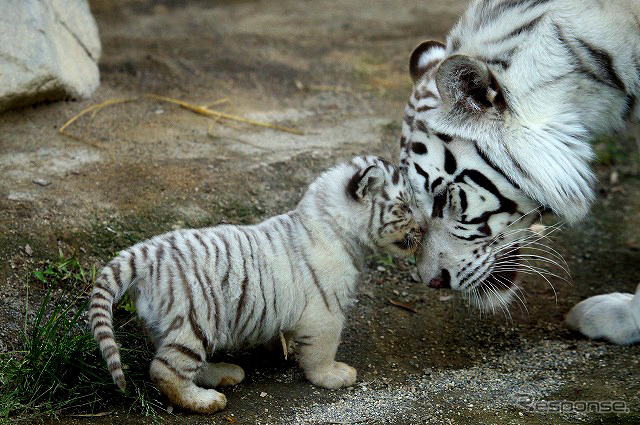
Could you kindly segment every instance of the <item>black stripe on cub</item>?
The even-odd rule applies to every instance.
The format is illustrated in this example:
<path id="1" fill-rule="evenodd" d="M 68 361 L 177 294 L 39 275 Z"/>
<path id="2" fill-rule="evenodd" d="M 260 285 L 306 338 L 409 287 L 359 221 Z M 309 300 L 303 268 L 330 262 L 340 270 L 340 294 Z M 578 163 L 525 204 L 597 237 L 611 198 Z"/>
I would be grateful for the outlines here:
<path id="1" fill-rule="evenodd" d="M 355 173 L 348 182 L 346 188 L 346 194 L 352 199 L 358 202 L 360 198 L 358 197 L 357 192 L 359 183 L 362 178 L 370 169 L 375 167 L 375 165 L 372 165 L 361 171 Z"/>

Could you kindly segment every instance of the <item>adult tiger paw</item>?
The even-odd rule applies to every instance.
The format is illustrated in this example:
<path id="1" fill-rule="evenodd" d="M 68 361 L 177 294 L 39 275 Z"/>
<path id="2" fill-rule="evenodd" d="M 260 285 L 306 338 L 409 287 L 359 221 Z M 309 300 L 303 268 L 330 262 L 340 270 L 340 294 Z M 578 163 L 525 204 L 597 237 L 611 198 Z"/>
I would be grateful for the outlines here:
<path id="1" fill-rule="evenodd" d="M 566 316 L 566 322 L 569 327 L 580 332 L 591 339 L 605 339 L 615 344 L 624 345 L 640 342 L 640 284 L 635 295 L 627 293 L 613 293 L 594 296 L 584 300 L 574 306 Z"/>

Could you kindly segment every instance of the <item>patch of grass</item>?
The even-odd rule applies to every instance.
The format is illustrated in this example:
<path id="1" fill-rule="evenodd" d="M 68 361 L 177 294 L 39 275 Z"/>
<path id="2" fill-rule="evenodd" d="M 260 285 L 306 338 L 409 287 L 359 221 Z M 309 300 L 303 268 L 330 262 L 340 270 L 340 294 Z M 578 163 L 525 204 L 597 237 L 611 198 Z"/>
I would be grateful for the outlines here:
<path id="1" fill-rule="evenodd" d="M 57 260 L 46 262 L 46 266 L 41 270 L 37 270 L 33 272 L 34 277 L 43 283 L 52 285 L 56 284 L 74 286 L 78 284 L 85 286 L 91 285 L 95 281 L 96 268 L 92 267 L 87 275 L 75 255 L 67 258 L 60 250 Z"/>
<path id="2" fill-rule="evenodd" d="M 368 257 L 367 259 L 372 262 L 376 264 L 377 266 L 381 266 L 390 268 L 394 268 L 396 267 L 393 256 L 384 254 L 375 254 L 373 255 Z"/>
<path id="3" fill-rule="evenodd" d="M 43 269 L 33 272 L 37 279 L 47 286 L 46 294 L 40 306 L 30 306 L 27 295 L 21 350 L 0 354 L 0 420 L 31 422 L 37 417 L 48 416 L 58 417 L 78 412 L 91 413 L 117 405 L 128 405 L 131 410 L 155 417 L 161 407 L 160 394 L 147 378 L 147 372 L 151 351 L 141 337 L 142 333 L 134 320 L 121 321 L 126 324 L 116 328 L 116 339 L 124 345 L 121 351 L 123 364 L 130 366 L 126 372 L 128 385 L 126 393 L 120 392 L 112 380 L 110 374 L 86 323 L 85 313 L 88 301 L 88 295 L 95 277 L 95 268 L 88 272 L 84 270 L 76 258 L 61 255 L 58 259 L 48 262 Z M 55 295 L 62 284 L 77 290 L 74 296 Z M 115 312 L 131 317 L 125 308 Z"/>
<path id="4" fill-rule="evenodd" d="M 607 137 L 603 137 L 597 141 L 594 147 L 598 162 L 604 165 L 614 165 L 625 160 L 628 154 L 621 144 L 619 138 Z"/>
<path id="5" fill-rule="evenodd" d="M 636 140 L 629 134 L 623 134 L 615 136 L 601 137 L 594 142 L 594 150 L 599 163 L 606 166 L 622 166 L 637 165 L 640 161 L 640 146 Z"/>

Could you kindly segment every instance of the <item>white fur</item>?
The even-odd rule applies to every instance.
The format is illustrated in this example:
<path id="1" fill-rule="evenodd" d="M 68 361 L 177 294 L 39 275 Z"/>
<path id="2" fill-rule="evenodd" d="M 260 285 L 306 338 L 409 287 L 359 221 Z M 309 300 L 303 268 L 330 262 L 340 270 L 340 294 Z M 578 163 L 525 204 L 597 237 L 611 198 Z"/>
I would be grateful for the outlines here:
<path id="1" fill-rule="evenodd" d="M 424 282 L 432 282 L 446 271 L 451 273 L 451 288 L 468 292 L 472 303 L 483 308 L 495 309 L 518 297 L 515 286 L 505 290 L 481 284 L 496 270 L 505 269 L 534 272 L 525 262 L 501 258 L 518 246 L 527 246 L 555 261 L 541 237 L 537 239 L 527 229 L 537 215 L 536 207 L 548 208 L 568 222 L 576 222 L 586 215 L 593 200 L 595 176 L 590 167 L 593 152 L 589 142 L 596 135 L 621 130 L 631 121 L 640 119 L 640 2 L 633 0 L 555 0 L 549 1 L 475 0 L 449 34 L 444 48 L 430 42 L 430 49 L 417 50 L 416 69 L 412 69 L 414 89 L 406 109 L 400 162 L 413 188 L 416 199 L 426 215 L 431 215 L 437 197 L 446 195 L 447 203 L 442 216 L 428 218 L 429 232 L 423 241 L 417 268 Z M 462 191 L 468 196 L 465 215 L 475 217 L 491 211 L 495 203 L 483 188 L 457 178 L 466 169 L 476 170 L 491 181 L 503 197 L 515 203 L 518 208 L 515 214 L 493 214 L 483 223 L 492 231 L 489 236 L 468 241 L 460 238 L 477 236 L 478 226 L 463 224 L 457 194 Z M 450 151 L 458 164 L 454 174 L 443 171 L 444 150 Z M 429 152 L 421 155 L 413 149 L 416 143 L 424 144 Z M 444 142 L 438 134 L 445 134 L 450 140 Z M 435 187 L 429 186 L 438 179 L 440 183 Z M 478 92 L 486 98 L 477 100 Z"/>
<path id="2" fill-rule="evenodd" d="M 395 168 L 377 157 L 356 157 L 352 161 L 332 168 L 313 182 L 295 210 L 269 219 L 255 226 L 220 226 L 213 228 L 180 230 L 155 237 L 123 251 L 102 270 L 92 294 L 89 314 L 94 334 L 116 383 L 123 389 L 125 384 L 118 348 L 113 337 L 112 306 L 128 289 L 135 300 L 138 315 L 148 327 L 157 349 L 150 372 L 153 381 L 172 403 L 196 412 L 211 413 L 226 407 L 226 396 L 214 390 L 201 388 L 236 384 L 244 378 L 244 371 L 236 365 L 206 363 L 206 357 L 221 349 L 231 350 L 267 342 L 281 333 L 287 333 L 299 346 L 301 366 L 312 384 L 331 389 L 352 385 L 356 378 L 356 369 L 334 360 L 347 309 L 354 301 L 357 280 L 367 247 L 408 256 L 414 247 L 405 247 L 406 240 L 420 230 L 409 205 L 403 178 Z"/>
<path id="3" fill-rule="evenodd" d="M 445 107 L 426 112 L 425 119 L 435 131 L 478 141 L 485 154 L 515 180 L 527 195 L 572 223 L 585 216 L 593 199 L 594 176 L 588 164 L 594 157 L 589 141 L 595 135 L 620 130 L 626 127 L 624 119 L 625 93 L 587 78 L 576 70 L 571 57 L 555 32 L 558 25 L 567 39 L 579 38 L 612 55 L 614 69 L 624 84 L 628 95 L 640 97 L 640 18 L 640 2 L 629 0 L 600 1 L 596 0 L 553 0 L 527 10 L 523 7 L 511 9 L 487 25 L 480 25 L 486 18 L 492 4 L 498 5 L 500 1 L 475 1 L 449 34 L 445 55 L 462 54 L 466 56 L 498 59 L 514 49 L 508 69 L 504 70 L 497 66 L 489 65 L 498 82 L 504 88 L 509 109 L 500 117 L 488 115 L 480 119 L 472 120 Z M 495 41 L 541 15 L 540 20 L 532 31 L 502 42 Z M 515 168 L 510 158 L 514 158 L 530 174 L 529 179 Z M 629 115 L 636 120 L 640 119 L 640 102 L 636 101 L 635 108 Z M 460 47 L 453 52 L 453 40 L 460 40 Z"/>
<path id="4" fill-rule="evenodd" d="M 580 332 L 591 339 L 605 339 L 616 344 L 624 345 L 640 342 L 640 284 L 635 294 L 623 293 L 615 293 L 593 296 L 578 303 L 567 315 L 566 322 L 569 327 Z"/>

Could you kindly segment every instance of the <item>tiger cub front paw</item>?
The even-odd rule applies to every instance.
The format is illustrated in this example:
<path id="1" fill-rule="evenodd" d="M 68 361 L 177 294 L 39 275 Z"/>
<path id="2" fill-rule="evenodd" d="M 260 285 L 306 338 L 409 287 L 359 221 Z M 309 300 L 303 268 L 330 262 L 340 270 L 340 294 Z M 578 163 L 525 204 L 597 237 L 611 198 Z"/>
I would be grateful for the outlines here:
<path id="1" fill-rule="evenodd" d="M 357 373 L 356 369 L 342 362 L 333 362 L 333 364 L 327 368 L 320 369 L 308 372 L 307 377 L 314 385 L 329 389 L 336 389 L 353 385 L 355 382 L 357 377 Z"/>

